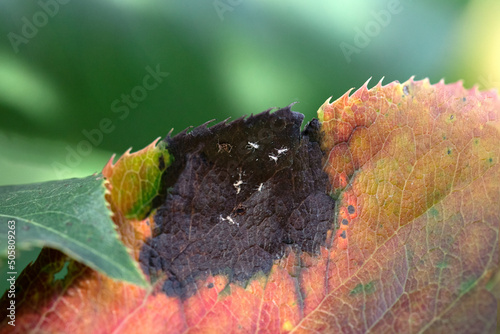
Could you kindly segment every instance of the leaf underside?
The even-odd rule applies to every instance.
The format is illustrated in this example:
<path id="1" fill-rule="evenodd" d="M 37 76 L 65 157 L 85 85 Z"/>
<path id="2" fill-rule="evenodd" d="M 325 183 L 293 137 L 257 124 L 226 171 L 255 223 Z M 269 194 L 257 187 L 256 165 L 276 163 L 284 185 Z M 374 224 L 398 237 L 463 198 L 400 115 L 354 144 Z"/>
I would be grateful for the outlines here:
<path id="1" fill-rule="evenodd" d="M 0 187 L 0 216 L 4 221 L 9 220 L 15 221 L 15 243 L 17 251 L 35 246 L 42 247 L 46 246 L 60 250 L 75 259 L 113 278 L 144 285 L 145 281 L 137 265 L 132 259 L 121 241 L 111 218 L 111 212 L 103 198 L 105 193 L 104 180 L 102 176 L 93 175 L 85 178 L 46 182 L 37 184 Z M 9 229 L 7 224 L 1 223 L 0 228 L 0 235 L 2 240 L 6 240 Z M 2 242 L 1 253 L 3 257 L 7 255 L 7 243 Z"/>

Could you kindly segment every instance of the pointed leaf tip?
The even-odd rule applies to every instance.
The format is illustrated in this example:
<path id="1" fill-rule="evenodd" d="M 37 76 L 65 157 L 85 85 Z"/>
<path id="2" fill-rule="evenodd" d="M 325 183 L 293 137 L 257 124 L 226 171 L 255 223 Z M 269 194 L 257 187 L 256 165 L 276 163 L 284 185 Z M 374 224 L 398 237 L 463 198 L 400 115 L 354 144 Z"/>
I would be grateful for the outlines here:
<path id="1" fill-rule="evenodd" d="M 169 167 L 173 160 L 166 147 L 166 143 L 157 138 L 150 144 L 141 150 L 131 154 L 131 149 L 128 150 L 113 164 L 114 155 L 104 168 L 103 173 L 107 181 L 106 185 L 110 192 L 109 201 L 113 203 L 115 208 L 121 212 L 127 218 L 140 220 L 145 218 L 146 214 L 152 209 L 152 202 L 155 197 L 160 194 L 160 183 L 163 172 Z"/>

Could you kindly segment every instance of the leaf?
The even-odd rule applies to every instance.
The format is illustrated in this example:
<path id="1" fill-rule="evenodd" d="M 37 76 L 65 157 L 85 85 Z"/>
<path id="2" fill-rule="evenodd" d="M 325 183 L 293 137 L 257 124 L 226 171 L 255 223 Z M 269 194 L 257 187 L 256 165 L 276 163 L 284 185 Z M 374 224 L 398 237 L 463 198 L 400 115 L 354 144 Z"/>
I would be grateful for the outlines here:
<path id="1" fill-rule="evenodd" d="M 0 237 L 6 241 L 9 229 L 6 221 L 15 221 L 15 244 L 16 250 L 26 249 L 33 246 L 57 248 L 75 259 L 113 278 L 144 285 L 145 281 L 136 264 L 132 260 L 126 249 L 119 239 L 104 199 L 105 189 L 103 185 L 104 179 L 100 176 L 93 175 L 85 178 L 56 181 L 27 185 L 5 186 L 0 188 L 0 216 L 5 223 L 0 224 Z M 7 254 L 7 243 L 2 242 L 1 253 L 4 258 Z"/>
<path id="2" fill-rule="evenodd" d="M 461 83 L 446 85 L 442 82 L 431 86 L 427 80 L 415 82 L 411 79 L 403 84 L 377 85 L 369 91 L 366 84 L 351 96 L 345 95 L 332 104 L 326 103 L 318 111 L 326 137 L 322 147 L 330 153 L 325 168 L 339 198 L 338 229 L 329 256 L 328 291 L 317 306 L 302 320 L 296 332 L 316 330 L 340 331 L 352 326 L 362 332 L 493 332 L 496 328 L 496 300 L 486 286 L 498 269 L 498 233 L 500 222 L 498 199 L 500 195 L 500 135 L 494 124 L 499 124 L 500 104 L 495 93 L 464 89 Z"/>
<path id="3" fill-rule="evenodd" d="M 500 135 L 499 131 L 500 103 L 495 93 L 464 89 L 460 83 L 448 85 L 414 80 L 362 88 L 320 108 L 321 134 L 314 120 L 299 134 L 301 117 L 287 108 L 209 127 L 205 125 L 165 140 L 174 161 L 162 176 L 159 199 L 147 218 L 127 219 L 117 210 L 114 217 L 122 234 L 127 234 L 142 267 L 155 283 L 149 290 L 113 280 L 72 261 L 63 281 L 53 281 L 64 260 L 59 253 L 47 249 L 19 280 L 24 288 L 18 297 L 17 332 L 36 327 L 39 331 L 82 333 L 94 332 L 147 333 L 214 332 L 323 332 L 328 333 L 409 332 L 491 333 L 496 330 L 499 266 Z M 336 200 L 330 213 L 330 203 L 323 195 Z M 8 301 L 5 296 L 0 302 L 2 310 Z M 316 154 L 320 143 L 325 155 Z M 10 329 L 4 320 L 2 333 Z M 326 174 L 316 167 L 318 159 Z M 277 158 L 278 150 L 289 149 Z"/>
<path id="4" fill-rule="evenodd" d="M 174 160 L 167 149 L 165 142 L 158 143 L 159 138 L 141 150 L 131 154 L 129 149 L 113 165 L 114 154 L 103 170 L 103 175 L 106 179 L 106 186 L 108 190 L 106 198 L 114 214 L 112 218 L 116 225 L 124 243 L 133 253 L 136 260 L 143 245 L 143 241 L 151 236 L 153 226 L 147 215 L 154 214 L 153 206 L 155 201 L 165 196 L 166 189 L 162 190 L 161 183 L 166 168 L 170 166 Z"/>
<path id="5" fill-rule="evenodd" d="M 107 180 L 107 186 L 110 190 L 110 197 L 118 210 L 124 214 L 126 218 L 142 219 L 151 210 L 154 198 L 160 194 L 160 183 L 162 175 L 166 168 L 170 166 L 173 160 L 165 146 L 164 142 L 157 144 L 159 137 L 149 146 L 138 152 L 130 154 L 130 149 L 122 155 L 118 161 L 113 166 L 114 154 L 103 170 L 103 174 Z"/>

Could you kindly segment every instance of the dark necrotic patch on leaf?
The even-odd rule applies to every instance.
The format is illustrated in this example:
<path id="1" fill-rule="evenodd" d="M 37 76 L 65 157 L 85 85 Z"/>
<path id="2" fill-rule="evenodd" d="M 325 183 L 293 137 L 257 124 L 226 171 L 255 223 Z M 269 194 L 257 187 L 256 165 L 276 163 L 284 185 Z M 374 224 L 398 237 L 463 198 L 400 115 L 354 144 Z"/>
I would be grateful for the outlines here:
<path id="1" fill-rule="evenodd" d="M 292 112 L 288 106 L 273 113 L 269 111 L 247 118 L 240 118 L 230 123 L 224 122 L 210 127 L 206 125 L 166 138 L 169 151 L 174 157 L 174 162 L 168 169 L 163 180 L 164 189 L 170 188 L 169 194 L 164 197 L 155 217 L 155 228 L 152 239 L 148 240 L 141 253 L 140 259 L 144 269 L 154 278 L 155 273 L 162 272 L 169 276 L 163 288 L 167 294 L 186 298 L 194 292 L 195 280 L 210 274 L 226 273 L 231 281 L 244 283 L 253 275 L 261 271 L 268 274 L 274 261 L 292 250 L 315 253 L 325 241 L 327 230 L 332 228 L 335 201 L 327 195 L 328 178 L 322 169 L 322 154 L 319 144 L 319 122 L 315 120 L 309 123 L 301 135 L 300 128 L 304 115 Z"/>

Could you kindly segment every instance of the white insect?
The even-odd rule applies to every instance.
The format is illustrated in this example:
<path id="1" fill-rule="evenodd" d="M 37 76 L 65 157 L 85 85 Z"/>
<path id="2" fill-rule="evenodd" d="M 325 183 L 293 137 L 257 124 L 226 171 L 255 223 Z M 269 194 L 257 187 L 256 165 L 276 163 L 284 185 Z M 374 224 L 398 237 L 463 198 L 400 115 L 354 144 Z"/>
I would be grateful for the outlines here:
<path id="1" fill-rule="evenodd" d="M 225 217 L 227 218 L 222 217 L 222 215 L 219 216 L 219 217 L 221 221 L 230 221 L 228 222 L 232 225 L 236 225 L 239 226 L 239 223 L 235 222 L 229 215 L 227 216 Z"/>
<path id="2" fill-rule="evenodd" d="M 263 187 L 263 183 L 261 183 L 258 188 L 257 190 L 260 192 L 262 191 Z"/>
<path id="3" fill-rule="evenodd" d="M 287 147 L 282 147 L 281 149 L 277 149 L 278 156 L 280 156 L 280 155 L 285 153 L 289 150 L 288 149 Z"/>
<path id="4" fill-rule="evenodd" d="M 235 187 L 237 195 L 238 194 L 239 194 L 241 190 L 241 185 L 243 184 L 242 177 L 242 173 L 240 169 L 239 176 L 239 180 L 234 183 L 233 184 L 234 188 Z"/>
<path id="5" fill-rule="evenodd" d="M 276 164 L 277 162 L 277 161 L 280 156 L 288 151 L 288 149 L 287 147 L 283 147 L 279 149 L 276 149 L 277 153 L 276 155 L 270 154 L 268 155 L 271 161 L 272 159 Z"/>
<path id="6" fill-rule="evenodd" d="M 247 147 L 247 149 L 254 151 L 260 147 L 257 143 L 251 142 L 249 141 L 246 147 Z"/>
<path id="7" fill-rule="evenodd" d="M 226 218 L 231 224 L 239 226 L 239 223 L 235 222 L 230 216 L 227 216 Z"/>
<path id="8" fill-rule="evenodd" d="M 232 185 L 236 188 L 237 195 L 238 194 L 239 194 L 241 190 L 241 184 L 243 184 L 243 182 L 241 179 L 239 180 Z"/>

